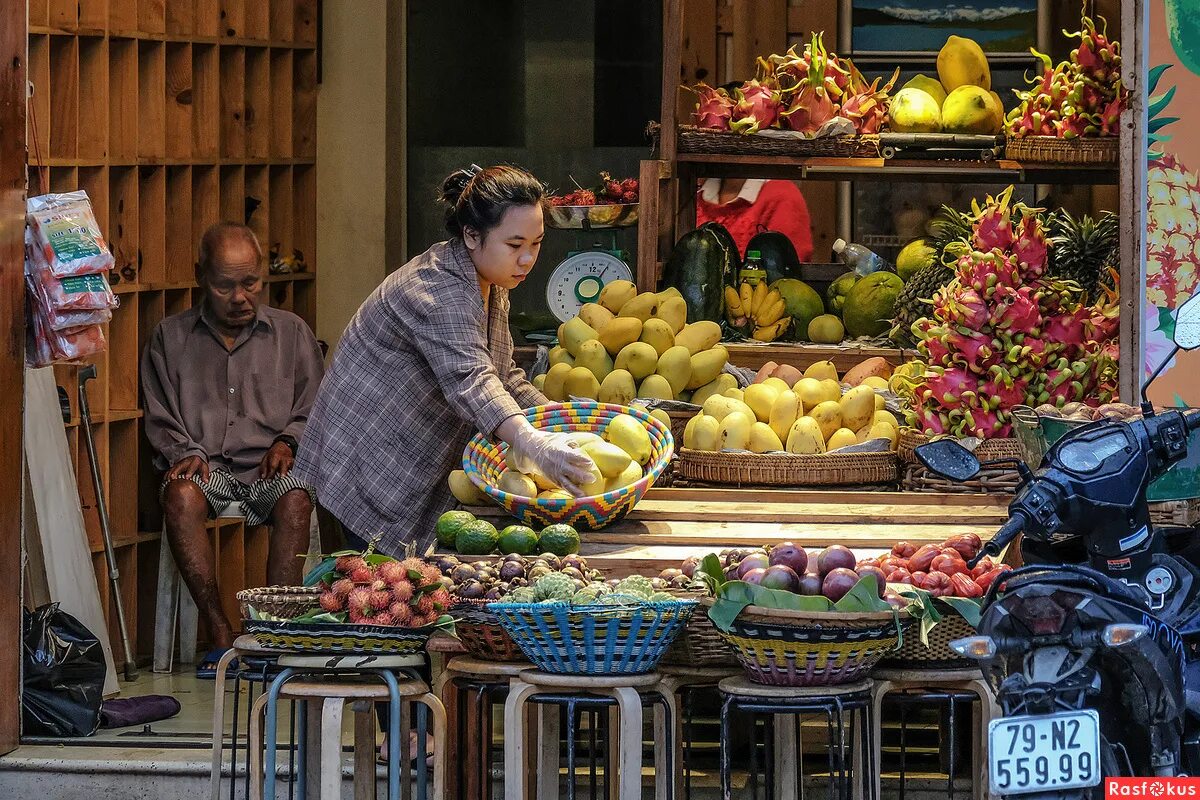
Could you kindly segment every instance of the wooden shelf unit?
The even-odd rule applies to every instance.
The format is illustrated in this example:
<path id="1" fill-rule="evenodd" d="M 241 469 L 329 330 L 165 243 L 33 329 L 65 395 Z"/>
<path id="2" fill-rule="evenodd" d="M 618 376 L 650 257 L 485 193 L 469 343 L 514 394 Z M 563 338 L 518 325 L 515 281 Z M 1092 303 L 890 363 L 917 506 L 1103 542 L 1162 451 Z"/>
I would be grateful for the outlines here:
<path id="1" fill-rule="evenodd" d="M 185 310 L 201 300 L 194 278 L 195 246 L 204 228 L 220 220 L 247 221 L 260 238 L 264 253 L 302 251 L 308 272 L 268 276 L 263 302 L 290 310 L 315 326 L 316 124 L 316 0 L 32 0 L 29 4 L 29 78 L 33 85 L 28 123 L 32 193 L 37 193 L 39 171 L 44 171 L 51 191 L 86 190 L 117 263 L 110 279 L 122 303 L 105 329 L 108 351 L 95 359 L 99 375 L 87 388 L 134 651 L 143 659 L 151 654 L 161 519 L 157 473 L 142 421 L 139 363 L 155 326 L 165 317 Z M 225 519 L 209 526 L 227 610 L 237 617 L 235 591 L 265 582 L 266 531 Z M 78 418 L 76 367 L 55 367 L 57 383 L 67 391 L 73 412 L 66 432 L 76 468 L 89 546 L 114 647 L 119 649 L 94 492 Z"/>

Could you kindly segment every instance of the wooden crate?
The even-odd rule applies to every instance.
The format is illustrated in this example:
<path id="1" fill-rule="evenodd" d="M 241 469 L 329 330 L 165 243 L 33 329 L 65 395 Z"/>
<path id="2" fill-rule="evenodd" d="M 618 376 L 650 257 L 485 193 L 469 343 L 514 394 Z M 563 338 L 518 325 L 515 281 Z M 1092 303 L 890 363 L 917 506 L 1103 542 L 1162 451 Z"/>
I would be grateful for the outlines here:
<path id="1" fill-rule="evenodd" d="M 158 479 L 142 424 L 139 362 L 153 329 L 164 317 L 186 310 L 200 299 L 194 280 L 196 240 L 207 226 L 222 219 L 244 222 L 247 194 L 262 202 L 249 221 L 265 249 L 303 250 L 308 272 L 272 277 L 264 292 L 267 302 L 296 311 L 315 325 L 316 211 L 315 139 L 316 59 L 316 0 L 34 0 L 29 4 L 28 75 L 33 87 L 27 123 L 32 194 L 43 176 L 52 191 L 86 190 L 115 257 L 114 288 L 122 303 L 105 329 L 109 348 L 94 360 L 100 376 L 87 387 L 130 628 L 138 655 L 150 654 L 161 512 L 158 506 Z M 221 523 L 212 532 L 225 605 L 236 613 L 235 590 L 265 583 L 266 531 Z M 75 407 L 76 368 L 56 368 L 56 380 L 71 394 L 73 419 L 67 439 L 75 460 L 86 527 L 106 614 L 112 608 L 94 492 Z"/>

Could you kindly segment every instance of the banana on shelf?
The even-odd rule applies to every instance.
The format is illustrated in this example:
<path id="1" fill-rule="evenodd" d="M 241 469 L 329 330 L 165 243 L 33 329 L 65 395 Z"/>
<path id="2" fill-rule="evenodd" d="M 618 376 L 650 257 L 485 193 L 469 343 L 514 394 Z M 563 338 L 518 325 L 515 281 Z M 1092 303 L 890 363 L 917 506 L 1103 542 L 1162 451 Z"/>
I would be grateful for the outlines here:
<path id="1" fill-rule="evenodd" d="M 771 342 L 781 337 L 790 327 L 793 319 L 786 314 L 786 302 L 778 290 L 769 288 L 765 282 L 754 284 L 745 281 L 736 289 L 730 286 L 725 287 L 726 315 L 729 323 L 743 333 L 758 341 Z"/>

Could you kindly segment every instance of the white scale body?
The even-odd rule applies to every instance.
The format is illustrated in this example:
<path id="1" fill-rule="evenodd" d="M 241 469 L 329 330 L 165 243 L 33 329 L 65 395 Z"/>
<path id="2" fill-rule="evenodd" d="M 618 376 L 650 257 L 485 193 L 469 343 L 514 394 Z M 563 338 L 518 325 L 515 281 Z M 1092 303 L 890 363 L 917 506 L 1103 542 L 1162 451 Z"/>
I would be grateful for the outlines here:
<path id="1" fill-rule="evenodd" d="M 546 299 L 550 311 L 561 321 L 565 322 L 578 315 L 580 309 L 585 303 L 596 302 L 604 286 L 615 280 L 634 280 L 630 266 L 613 254 L 603 250 L 589 250 L 572 254 L 555 267 L 547 280 Z"/>

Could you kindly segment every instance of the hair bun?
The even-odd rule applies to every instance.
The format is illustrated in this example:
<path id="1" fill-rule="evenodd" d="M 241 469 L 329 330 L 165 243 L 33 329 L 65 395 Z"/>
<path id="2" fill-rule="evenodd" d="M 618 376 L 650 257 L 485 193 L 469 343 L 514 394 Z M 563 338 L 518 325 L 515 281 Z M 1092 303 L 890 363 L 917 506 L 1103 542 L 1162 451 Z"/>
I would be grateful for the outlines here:
<path id="1" fill-rule="evenodd" d="M 472 163 L 468 168 L 458 169 L 443 180 L 440 200 L 446 205 L 445 224 L 447 230 L 452 236 L 461 237 L 467 227 L 483 235 L 495 226 L 507 208 L 514 205 L 538 205 L 544 200 L 544 187 L 529 173 L 516 167 L 501 165 L 484 169 Z"/>
<path id="2" fill-rule="evenodd" d="M 470 169 L 459 169 L 447 176 L 443 182 L 441 190 L 441 200 L 452 208 L 456 206 L 474 175 Z"/>

